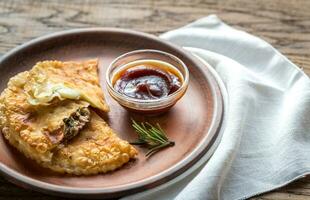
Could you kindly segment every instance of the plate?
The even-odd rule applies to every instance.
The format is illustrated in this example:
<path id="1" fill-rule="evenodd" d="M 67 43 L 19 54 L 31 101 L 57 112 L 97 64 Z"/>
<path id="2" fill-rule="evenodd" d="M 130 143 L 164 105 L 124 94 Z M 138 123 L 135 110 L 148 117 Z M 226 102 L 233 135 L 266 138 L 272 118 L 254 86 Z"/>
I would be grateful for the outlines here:
<path id="1" fill-rule="evenodd" d="M 33 40 L 14 49 L 2 57 L 0 61 L 1 76 L 0 85 L 1 91 L 5 88 L 9 78 L 20 72 L 30 69 L 37 61 L 48 60 L 75 61 L 99 58 L 99 68 L 100 82 L 105 94 L 106 100 L 111 109 L 107 116 L 106 120 L 113 129 L 118 133 L 119 137 L 128 141 L 133 141 L 138 137 L 131 127 L 131 118 L 140 121 L 158 122 L 167 133 L 168 137 L 176 143 L 174 147 L 164 149 L 147 160 L 145 157 L 145 149 L 138 148 L 139 154 L 136 160 L 130 162 L 114 172 L 90 176 L 83 176 L 63 175 L 55 173 L 39 166 L 33 161 L 26 158 L 15 149 L 8 144 L 4 138 L 0 136 L 0 172 L 10 181 L 20 186 L 50 194 L 73 197 L 98 198 L 113 198 L 135 193 L 161 185 L 178 176 L 195 164 L 204 155 L 208 152 L 219 134 L 223 116 L 223 101 L 220 88 L 216 80 L 204 64 L 192 55 L 181 48 L 159 38 L 148 34 L 129 30 L 109 28 L 92 28 L 65 31 L 46 36 Z M 151 117 L 130 113 L 120 106 L 109 96 L 105 84 L 105 72 L 110 62 L 123 53 L 139 49 L 153 49 L 165 51 L 178 57 L 188 66 L 190 74 L 190 81 L 188 89 L 183 98 L 168 112 L 159 116 Z"/>

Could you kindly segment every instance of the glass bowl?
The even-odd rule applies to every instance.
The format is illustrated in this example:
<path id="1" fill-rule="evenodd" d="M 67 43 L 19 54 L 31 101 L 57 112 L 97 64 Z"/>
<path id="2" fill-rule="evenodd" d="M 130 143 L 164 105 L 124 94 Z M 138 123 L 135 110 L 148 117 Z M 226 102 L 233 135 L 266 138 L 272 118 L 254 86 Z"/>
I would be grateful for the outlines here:
<path id="1" fill-rule="evenodd" d="M 147 114 L 159 114 L 169 110 L 185 93 L 187 89 L 189 80 L 189 72 L 186 66 L 180 59 L 175 56 L 165 52 L 157 50 L 146 49 L 144 50 L 137 50 L 126 53 L 116 58 L 109 66 L 106 73 L 106 80 L 108 91 L 112 98 L 117 101 L 120 105 L 124 107 L 130 111 Z M 155 99 L 143 100 L 145 99 L 136 99 L 125 95 L 121 93 L 114 89 L 113 80 L 116 73 L 125 65 L 132 62 L 140 60 L 157 60 L 169 63 L 173 66 L 179 71 L 183 78 L 183 82 L 181 86 L 178 90 L 167 96 L 161 98 Z"/>

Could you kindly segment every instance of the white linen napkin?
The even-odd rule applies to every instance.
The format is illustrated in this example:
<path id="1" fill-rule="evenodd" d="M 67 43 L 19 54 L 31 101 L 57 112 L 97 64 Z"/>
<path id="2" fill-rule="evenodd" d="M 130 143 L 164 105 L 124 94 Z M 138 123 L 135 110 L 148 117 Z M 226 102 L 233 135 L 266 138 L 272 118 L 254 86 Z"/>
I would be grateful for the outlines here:
<path id="1" fill-rule="evenodd" d="M 296 179 L 310 173 L 310 82 L 308 77 L 295 65 L 266 42 L 256 37 L 228 26 L 215 16 L 211 15 L 179 29 L 161 35 L 162 38 L 184 47 L 207 62 L 217 71 L 227 89 L 229 104 L 226 114 L 225 125 L 222 139 L 214 154 L 208 162 L 202 159 L 199 169 L 192 170 L 164 185 L 138 194 L 126 197 L 123 199 L 160 199 L 193 200 L 225 199 L 226 200 L 243 199 L 281 187 Z"/>

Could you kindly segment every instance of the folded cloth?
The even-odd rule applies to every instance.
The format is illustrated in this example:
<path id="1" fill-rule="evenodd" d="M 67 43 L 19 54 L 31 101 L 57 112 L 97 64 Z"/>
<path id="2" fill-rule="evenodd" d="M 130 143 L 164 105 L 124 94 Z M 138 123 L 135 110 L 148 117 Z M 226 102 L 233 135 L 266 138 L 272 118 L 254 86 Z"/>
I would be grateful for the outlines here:
<path id="1" fill-rule="evenodd" d="M 278 188 L 310 173 L 310 81 L 306 74 L 266 42 L 256 37 L 228 26 L 215 16 L 211 15 L 179 29 L 171 31 L 160 36 L 162 38 L 184 47 L 207 62 L 217 71 L 227 89 L 229 101 L 222 138 L 218 147 L 210 160 L 185 177 L 177 178 L 163 186 L 134 195 L 123 198 L 126 199 L 160 199 L 193 200 L 223 199 L 227 200 L 244 199 Z"/>

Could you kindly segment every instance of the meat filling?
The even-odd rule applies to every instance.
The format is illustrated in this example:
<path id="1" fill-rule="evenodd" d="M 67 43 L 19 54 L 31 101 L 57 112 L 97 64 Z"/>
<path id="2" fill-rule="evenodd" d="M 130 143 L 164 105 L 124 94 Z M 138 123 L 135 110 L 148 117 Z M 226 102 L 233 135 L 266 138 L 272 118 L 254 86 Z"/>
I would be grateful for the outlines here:
<path id="1" fill-rule="evenodd" d="M 63 119 L 64 125 L 64 134 L 63 141 L 67 142 L 77 135 L 82 128 L 90 121 L 90 112 L 88 108 L 86 107 L 82 107 L 84 108 L 79 108 L 76 112 L 72 113 L 70 117 Z"/>

